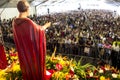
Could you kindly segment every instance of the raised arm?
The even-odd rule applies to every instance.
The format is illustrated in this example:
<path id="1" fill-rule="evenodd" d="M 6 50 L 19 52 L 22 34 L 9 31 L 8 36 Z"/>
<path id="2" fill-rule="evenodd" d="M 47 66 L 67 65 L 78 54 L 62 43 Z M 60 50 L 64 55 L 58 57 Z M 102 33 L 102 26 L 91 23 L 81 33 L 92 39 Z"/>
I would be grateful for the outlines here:
<path id="1" fill-rule="evenodd" d="M 48 23 L 45 23 L 42 27 L 44 30 L 51 26 L 51 22 L 46 22 Z"/>

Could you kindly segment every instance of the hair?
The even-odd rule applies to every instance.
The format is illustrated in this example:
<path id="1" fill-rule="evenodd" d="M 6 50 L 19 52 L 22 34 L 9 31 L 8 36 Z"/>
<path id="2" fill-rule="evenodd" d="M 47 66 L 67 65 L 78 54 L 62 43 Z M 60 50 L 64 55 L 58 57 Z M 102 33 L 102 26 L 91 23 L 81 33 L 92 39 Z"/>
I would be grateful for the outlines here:
<path id="1" fill-rule="evenodd" d="M 26 12 L 27 11 L 29 7 L 25 5 L 27 4 L 24 4 L 27 2 L 24 0 L 20 0 L 17 4 L 17 8 L 19 12 Z"/>

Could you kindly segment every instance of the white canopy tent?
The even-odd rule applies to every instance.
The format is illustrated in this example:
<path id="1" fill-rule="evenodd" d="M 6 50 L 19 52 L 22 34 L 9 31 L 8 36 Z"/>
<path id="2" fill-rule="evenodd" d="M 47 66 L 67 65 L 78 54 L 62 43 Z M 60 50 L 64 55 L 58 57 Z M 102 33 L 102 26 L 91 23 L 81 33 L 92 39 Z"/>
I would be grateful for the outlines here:
<path id="1" fill-rule="evenodd" d="M 105 0 L 49 0 L 46 2 L 38 4 L 40 2 L 34 2 L 32 3 L 37 4 L 36 11 L 37 9 L 37 13 L 39 16 L 39 14 L 43 15 L 41 14 L 48 14 L 48 8 L 50 12 L 50 13 L 63 12 L 69 11 L 72 10 L 79 10 L 79 8 L 82 9 L 99 9 L 110 10 L 114 12 L 120 13 L 120 8 L 117 8 L 120 6 L 117 4 L 120 4 L 119 2 L 116 2 L 112 3 L 114 2 L 109 2 Z"/>
<path id="2" fill-rule="evenodd" d="M 30 2 L 31 8 L 31 14 L 36 14 L 41 15 L 48 14 L 48 10 L 49 8 L 49 12 L 52 13 L 61 12 L 65 12 L 73 10 L 86 9 L 101 9 L 110 10 L 119 14 L 120 14 L 120 0 L 28 0 L 29 4 Z M 2 15 L 1 13 L 0 17 L 4 18 L 8 18 L 12 17 L 11 18 L 18 15 L 18 12 L 16 10 L 16 5 L 19 0 L 0 0 L 0 13 L 2 12 Z M 1 11 L 5 8 L 5 10 L 3 12 Z"/>

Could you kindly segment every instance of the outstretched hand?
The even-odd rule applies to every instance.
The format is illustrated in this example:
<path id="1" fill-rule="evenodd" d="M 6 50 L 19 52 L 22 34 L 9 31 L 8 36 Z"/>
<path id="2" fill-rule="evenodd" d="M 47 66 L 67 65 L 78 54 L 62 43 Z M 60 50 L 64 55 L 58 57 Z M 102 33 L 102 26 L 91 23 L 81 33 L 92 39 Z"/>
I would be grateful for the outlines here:
<path id="1" fill-rule="evenodd" d="M 44 27 L 43 25 L 44 30 L 49 27 L 51 26 L 51 22 L 46 22 L 48 23 L 45 23 Z"/>

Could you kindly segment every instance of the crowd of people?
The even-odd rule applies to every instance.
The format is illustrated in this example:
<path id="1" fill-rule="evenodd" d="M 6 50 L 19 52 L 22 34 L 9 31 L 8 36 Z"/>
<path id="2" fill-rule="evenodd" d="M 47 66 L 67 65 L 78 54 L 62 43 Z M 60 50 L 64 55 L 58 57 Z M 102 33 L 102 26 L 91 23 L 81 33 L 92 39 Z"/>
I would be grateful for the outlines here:
<path id="1" fill-rule="evenodd" d="M 117 67 L 119 66 L 120 68 L 120 65 L 117 65 L 118 64 L 120 64 L 120 25 L 120 17 L 114 14 L 116 13 L 111 11 L 105 10 L 81 10 L 77 11 L 73 11 L 64 13 L 59 13 L 44 15 L 32 15 L 28 17 L 33 20 L 35 22 L 40 25 L 42 25 L 48 21 L 51 21 L 52 23 L 51 27 L 46 30 L 47 50 L 50 50 L 52 53 L 56 45 L 57 49 L 57 53 L 65 54 L 67 55 L 72 54 L 82 56 L 87 56 L 96 58 L 100 58 L 109 62 L 111 60 L 113 66 Z M 7 42 L 14 43 L 13 39 L 12 26 L 12 19 L 6 20 L 8 19 L 2 19 L 4 20 L 0 20 L 0 26 L 2 30 L 3 34 L 3 38 L 5 42 Z M 111 56 L 112 54 L 112 58 Z M 117 64 L 115 63 L 117 62 Z"/>

